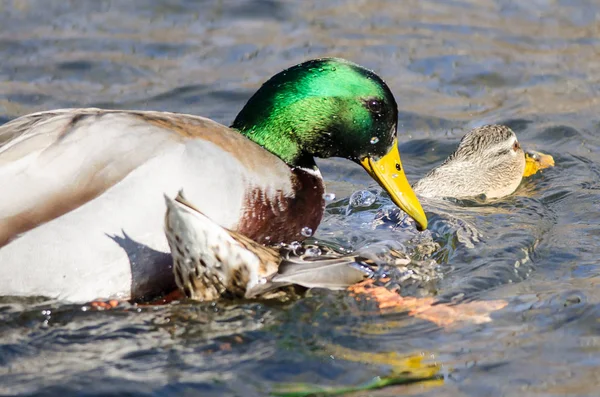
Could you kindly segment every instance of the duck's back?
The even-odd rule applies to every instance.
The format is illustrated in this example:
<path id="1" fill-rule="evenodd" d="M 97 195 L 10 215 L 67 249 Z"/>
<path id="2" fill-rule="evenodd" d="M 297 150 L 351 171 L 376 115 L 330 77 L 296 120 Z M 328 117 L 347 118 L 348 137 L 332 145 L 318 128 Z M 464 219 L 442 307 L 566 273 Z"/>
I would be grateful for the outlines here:
<path id="1" fill-rule="evenodd" d="M 0 295 L 41 295 L 77 301 L 109 297 L 131 298 L 163 291 L 173 285 L 167 242 L 162 231 L 165 206 L 162 193 L 174 196 L 182 187 L 191 201 L 216 222 L 233 230 L 248 226 L 248 221 L 240 222 L 250 214 L 249 195 L 259 187 L 262 195 L 253 200 L 267 202 L 273 197 L 293 196 L 293 179 L 290 169 L 280 160 L 234 131 L 213 121 L 201 117 L 157 112 L 108 111 L 96 109 L 67 109 L 28 115 L 0 127 L 0 183 L 3 193 L 0 203 L 0 278 Z"/>

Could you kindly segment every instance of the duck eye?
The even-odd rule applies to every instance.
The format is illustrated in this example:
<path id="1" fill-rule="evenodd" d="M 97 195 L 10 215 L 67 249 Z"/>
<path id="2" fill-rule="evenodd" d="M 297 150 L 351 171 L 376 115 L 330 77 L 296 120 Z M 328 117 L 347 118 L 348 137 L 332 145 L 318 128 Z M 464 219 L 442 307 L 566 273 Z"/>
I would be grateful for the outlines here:
<path id="1" fill-rule="evenodd" d="M 381 113 L 383 107 L 381 101 L 375 99 L 371 99 L 367 101 L 367 106 L 370 111 L 377 114 Z"/>
<path id="2" fill-rule="evenodd" d="M 516 151 L 519 149 L 520 149 L 520 145 L 518 141 L 515 141 L 513 145 L 513 150 Z"/>

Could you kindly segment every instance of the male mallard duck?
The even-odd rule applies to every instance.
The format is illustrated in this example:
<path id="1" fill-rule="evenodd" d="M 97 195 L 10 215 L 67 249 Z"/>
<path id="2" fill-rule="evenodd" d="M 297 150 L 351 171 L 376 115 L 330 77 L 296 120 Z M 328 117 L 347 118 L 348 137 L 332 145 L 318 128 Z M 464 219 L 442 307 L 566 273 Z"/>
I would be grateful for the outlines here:
<path id="1" fill-rule="evenodd" d="M 308 288 L 315 287 L 334 289 L 345 288 L 374 274 L 375 262 L 359 255 L 339 256 L 302 261 L 289 258 L 282 258 L 276 250 L 261 245 L 233 231 L 220 227 L 185 198 L 180 191 L 175 201 L 166 196 L 167 210 L 165 218 L 165 231 L 173 257 L 173 269 L 177 286 L 189 298 L 202 301 L 213 300 L 226 295 L 247 298 L 261 297 L 268 298 L 280 288 L 293 284 Z M 464 136 L 455 152 L 448 157 L 443 164 L 431 171 L 413 186 L 416 193 L 429 197 L 453 197 L 460 198 L 484 195 L 489 198 L 497 198 L 513 193 L 524 176 L 528 176 L 542 169 L 554 165 L 552 157 L 538 152 L 526 156 L 512 130 L 502 125 L 488 125 L 472 130 Z"/>
<path id="2" fill-rule="evenodd" d="M 292 67 L 274 76 L 255 93 L 238 115 L 230 128 L 203 117 L 172 113 L 90 109 L 64 109 L 23 116 L 0 127 L 0 181 L 3 191 L 0 208 L 0 295 L 39 295 L 74 301 L 83 301 L 99 298 L 137 299 L 175 289 L 168 244 L 163 232 L 164 194 L 184 188 L 191 202 L 217 224 L 242 234 L 259 243 L 300 241 L 306 237 L 302 230 L 316 230 L 324 211 L 324 184 L 313 157 L 345 157 L 361 165 L 390 195 L 393 201 L 414 218 L 421 230 L 427 227 L 426 217 L 404 174 L 396 144 L 397 106 L 392 93 L 380 77 L 363 67 L 342 59 L 325 58 L 313 60 Z"/>

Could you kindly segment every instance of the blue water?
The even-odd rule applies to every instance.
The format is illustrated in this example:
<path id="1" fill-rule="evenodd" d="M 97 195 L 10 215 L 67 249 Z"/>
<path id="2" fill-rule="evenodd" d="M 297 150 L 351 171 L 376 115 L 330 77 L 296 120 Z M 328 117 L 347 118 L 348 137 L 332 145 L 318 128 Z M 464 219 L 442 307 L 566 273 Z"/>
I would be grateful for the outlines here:
<path id="1" fill-rule="evenodd" d="M 380 310 L 375 303 L 345 292 L 314 291 L 305 298 L 288 303 L 256 302 L 183 303 L 153 307 L 127 307 L 101 312 L 55 302 L 0 299 L 0 394 L 155 395 L 265 396 L 278 383 L 303 382 L 331 385 L 357 384 L 390 372 L 390 365 L 374 353 L 395 353 L 400 357 L 417 356 L 441 366 L 443 383 L 390 387 L 367 395 L 477 396 L 492 395 L 547 396 L 594 396 L 600 387 L 600 292 L 599 230 L 600 216 L 600 70 L 598 18 L 600 6 L 598 2 L 537 0 L 518 3 L 500 0 L 412 1 L 155 1 L 0 1 L 0 123 L 33 111 L 76 106 L 147 109 L 195 113 L 228 124 L 264 80 L 290 65 L 318 56 L 342 56 L 376 70 L 392 88 L 399 106 L 400 149 L 409 180 L 416 180 L 447 156 L 470 127 L 499 122 L 513 127 L 524 147 L 553 154 L 557 166 L 525 181 L 513 196 L 495 201 L 423 202 L 433 227 L 423 237 L 391 220 L 375 222 L 391 205 L 361 168 L 342 160 L 319 161 L 330 191 L 336 194 L 315 237 L 355 250 L 381 241 L 401 245 L 414 256 L 438 243 L 435 254 L 427 254 L 439 264 L 439 277 L 423 289 L 407 289 L 405 295 L 433 296 L 444 301 L 471 302 L 506 301 L 506 307 L 491 313 L 491 321 L 478 324 L 469 320 L 446 328 L 401 308 Z M 351 193 L 370 188 L 378 200 L 369 207 L 348 208 Z"/>

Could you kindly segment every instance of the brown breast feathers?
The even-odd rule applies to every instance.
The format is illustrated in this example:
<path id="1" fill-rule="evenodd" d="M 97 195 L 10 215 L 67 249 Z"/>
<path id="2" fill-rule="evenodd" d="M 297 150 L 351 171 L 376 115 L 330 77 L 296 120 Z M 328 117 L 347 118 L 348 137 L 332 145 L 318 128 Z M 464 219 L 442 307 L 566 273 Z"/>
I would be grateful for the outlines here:
<path id="1" fill-rule="evenodd" d="M 264 191 L 257 187 L 250 189 L 247 194 L 244 205 L 244 212 L 239 224 L 237 231 L 257 242 L 265 244 L 270 243 L 301 241 L 314 232 L 320 223 L 324 210 L 325 203 L 323 198 L 324 186 L 322 178 L 301 168 L 293 168 L 291 173 L 293 190 L 292 195 L 287 197 L 279 190 L 274 196 L 267 196 Z"/>

